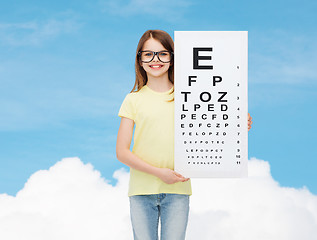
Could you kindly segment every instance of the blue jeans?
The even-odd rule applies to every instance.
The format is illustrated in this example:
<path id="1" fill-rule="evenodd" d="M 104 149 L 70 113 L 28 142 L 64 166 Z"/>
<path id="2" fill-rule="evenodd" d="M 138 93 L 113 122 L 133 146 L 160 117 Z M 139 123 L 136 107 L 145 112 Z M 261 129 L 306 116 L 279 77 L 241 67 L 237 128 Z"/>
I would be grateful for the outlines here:
<path id="1" fill-rule="evenodd" d="M 189 209 L 189 195 L 175 194 L 167 194 L 163 193 L 159 194 L 130 196 L 130 213 L 134 237 L 135 240 L 158 240 L 158 228 L 159 218 L 161 218 L 161 240 L 184 240 L 187 226 Z"/>

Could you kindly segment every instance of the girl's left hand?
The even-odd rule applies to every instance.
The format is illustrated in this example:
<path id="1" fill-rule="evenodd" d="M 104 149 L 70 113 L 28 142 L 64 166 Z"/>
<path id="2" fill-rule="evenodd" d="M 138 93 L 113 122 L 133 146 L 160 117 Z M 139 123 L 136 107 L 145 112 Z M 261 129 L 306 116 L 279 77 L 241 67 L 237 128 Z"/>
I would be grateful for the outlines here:
<path id="1" fill-rule="evenodd" d="M 248 112 L 248 132 L 250 130 L 252 126 L 251 126 L 253 122 L 252 123 L 252 118 Z"/>

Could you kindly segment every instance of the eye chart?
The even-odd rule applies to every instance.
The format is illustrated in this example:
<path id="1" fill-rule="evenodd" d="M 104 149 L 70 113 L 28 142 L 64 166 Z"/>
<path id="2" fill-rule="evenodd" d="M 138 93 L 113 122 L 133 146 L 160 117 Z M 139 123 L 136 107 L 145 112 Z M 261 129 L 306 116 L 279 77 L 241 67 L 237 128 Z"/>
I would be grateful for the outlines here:
<path id="1" fill-rule="evenodd" d="M 206 178 L 219 177 L 246 177 L 248 160 L 248 128 L 247 124 L 248 110 L 247 102 L 248 54 L 248 33 L 243 31 L 175 31 L 175 80 L 174 85 L 175 91 L 175 171 L 187 177 L 202 177 Z"/>

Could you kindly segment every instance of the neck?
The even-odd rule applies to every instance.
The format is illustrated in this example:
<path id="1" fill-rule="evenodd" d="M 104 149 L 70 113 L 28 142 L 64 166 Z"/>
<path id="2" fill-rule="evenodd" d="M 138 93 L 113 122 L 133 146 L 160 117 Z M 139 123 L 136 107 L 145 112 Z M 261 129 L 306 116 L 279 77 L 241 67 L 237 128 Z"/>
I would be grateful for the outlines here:
<path id="1" fill-rule="evenodd" d="M 146 85 L 152 89 L 153 90 L 159 92 L 165 92 L 169 90 L 173 87 L 173 84 L 169 81 L 168 76 L 167 74 L 166 76 L 164 76 L 156 78 L 152 76 L 148 76 L 148 80 Z"/>

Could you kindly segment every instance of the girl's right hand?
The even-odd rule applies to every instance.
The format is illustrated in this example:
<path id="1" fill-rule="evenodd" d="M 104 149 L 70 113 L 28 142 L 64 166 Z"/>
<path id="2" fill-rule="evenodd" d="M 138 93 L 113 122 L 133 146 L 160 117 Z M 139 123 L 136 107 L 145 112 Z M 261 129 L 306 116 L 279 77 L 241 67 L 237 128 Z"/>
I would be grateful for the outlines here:
<path id="1" fill-rule="evenodd" d="M 180 174 L 168 168 L 160 168 L 159 170 L 158 177 L 164 182 L 168 184 L 171 184 L 179 182 L 184 182 L 189 180 L 189 178 L 186 178 L 184 177 Z"/>

